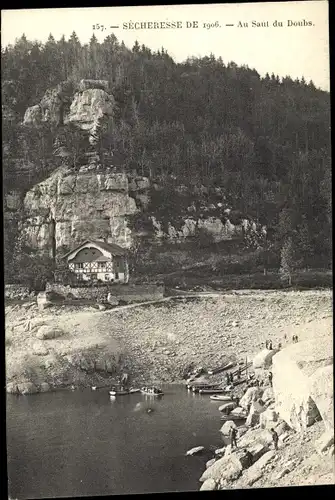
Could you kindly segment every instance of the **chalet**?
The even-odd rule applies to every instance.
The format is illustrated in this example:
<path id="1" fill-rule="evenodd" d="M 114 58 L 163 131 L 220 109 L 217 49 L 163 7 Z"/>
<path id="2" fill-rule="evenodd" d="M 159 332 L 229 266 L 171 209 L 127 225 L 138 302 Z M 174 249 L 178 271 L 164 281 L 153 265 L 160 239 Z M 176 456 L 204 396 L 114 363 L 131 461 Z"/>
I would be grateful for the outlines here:
<path id="1" fill-rule="evenodd" d="M 121 283 L 127 283 L 129 278 L 128 266 L 127 251 L 121 247 L 113 243 L 109 243 L 104 240 L 87 240 L 80 245 L 63 256 L 67 261 L 69 270 L 75 273 L 78 281 L 97 281 Z"/>

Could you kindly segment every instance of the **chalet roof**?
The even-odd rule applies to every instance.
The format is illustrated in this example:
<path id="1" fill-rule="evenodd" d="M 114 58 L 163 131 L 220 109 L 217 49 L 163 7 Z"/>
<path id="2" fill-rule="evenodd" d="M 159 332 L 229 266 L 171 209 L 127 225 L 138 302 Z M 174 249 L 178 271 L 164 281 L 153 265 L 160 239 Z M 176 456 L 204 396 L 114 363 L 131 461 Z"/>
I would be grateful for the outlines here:
<path id="1" fill-rule="evenodd" d="M 128 252 L 127 251 L 118 245 L 113 243 L 108 243 L 103 241 L 91 240 L 87 240 L 82 243 L 65 254 L 62 258 L 65 258 L 77 250 L 84 247 L 89 244 L 93 244 L 97 246 L 99 248 L 109 252 L 113 255 L 118 255 L 116 256 L 124 255 Z"/>

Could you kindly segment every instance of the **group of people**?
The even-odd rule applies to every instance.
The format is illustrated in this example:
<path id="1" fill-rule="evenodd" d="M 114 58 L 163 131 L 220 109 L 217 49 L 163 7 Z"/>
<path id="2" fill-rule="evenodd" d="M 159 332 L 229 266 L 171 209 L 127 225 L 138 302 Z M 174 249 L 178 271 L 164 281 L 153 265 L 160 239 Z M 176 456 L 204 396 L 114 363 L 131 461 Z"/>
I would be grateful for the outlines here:
<path id="1" fill-rule="evenodd" d="M 229 431 L 230 442 L 231 446 L 232 449 L 237 448 L 237 437 L 238 431 L 236 427 L 231 427 Z M 276 450 L 278 450 L 278 444 L 279 438 L 278 433 L 273 429 L 275 428 L 271 428 L 270 430 L 275 451 Z M 253 462 L 253 458 L 252 454 L 245 449 L 244 452 L 246 453 L 246 457 L 249 463 L 249 467 Z"/>
<path id="2" fill-rule="evenodd" d="M 297 335 L 293 335 L 292 337 L 292 341 L 293 343 L 297 343 L 298 341 L 298 336 Z"/>
<path id="3" fill-rule="evenodd" d="M 142 391 L 147 393 L 150 394 L 160 394 L 161 392 L 160 390 L 154 387 L 142 387 Z"/>

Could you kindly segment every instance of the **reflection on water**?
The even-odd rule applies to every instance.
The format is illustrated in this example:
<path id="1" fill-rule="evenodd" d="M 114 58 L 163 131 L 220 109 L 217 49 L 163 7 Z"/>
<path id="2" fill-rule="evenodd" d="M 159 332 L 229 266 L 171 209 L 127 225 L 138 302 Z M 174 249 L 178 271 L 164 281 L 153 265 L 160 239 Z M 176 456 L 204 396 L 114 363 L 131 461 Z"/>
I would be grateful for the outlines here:
<path id="1" fill-rule="evenodd" d="M 165 386 L 163 398 L 155 398 L 138 394 L 110 398 L 107 390 L 70 392 L 62 391 L 23 397 L 7 396 L 7 433 L 9 492 L 11 497 L 22 499 L 27 498 L 159 492 L 198 490 L 200 485 L 198 480 L 204 469 L 204 464 L 212 455 L 185 457 L 186 450 L 201 445 L 212 450 L 223 445 L 219 430 L 222 424 L 218 410 L 219 403 L 212 402 L 208 396 L 201 396 L 188 391 L 179 386 Z"/>

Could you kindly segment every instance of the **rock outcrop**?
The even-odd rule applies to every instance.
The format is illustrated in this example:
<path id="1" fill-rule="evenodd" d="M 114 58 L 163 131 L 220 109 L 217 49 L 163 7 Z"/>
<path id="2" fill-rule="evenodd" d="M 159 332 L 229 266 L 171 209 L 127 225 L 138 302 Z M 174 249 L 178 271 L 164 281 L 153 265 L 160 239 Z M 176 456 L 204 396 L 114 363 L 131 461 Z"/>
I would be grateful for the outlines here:
<path id="1" fill-rule="evenodd" d="M 134 198 L 130 197 L 128 190 L 128 180 L 126 175 L 121 173 L 111 174 L 99 174 L 95 172 L 87 174 L 67 172 L 63 167 L 56 171 L 45 181 L 35 186 L 26 194 L 24 201 L 24 208 L 26 217 L 22 225 L 21 230 L 29 246 L 42 250 L 47 248 L 51 249 L 54 239 L 57 248 L 61 247 L 70 248 L 88 238 L 92 239 L 104 237 L 124 247 L 129 247 L 131 243 L 131 232 L 126 223 L 126 217 L 138 211 Z"/>
<path id="2" fill-rule="evenodd" d="M 276 409 L 281 417 L 293 428 L 298 431 L 302 431 L 321 416 L 324 420 L 326 428 L 333 428 L 333 399 L 332 368 L 333 358 L 332 339 L 330 335 L 317 336 L 311 340 L 301 342 L 293 344 L 279 352 L 273 359 L 273 387 L 275 398 Z"/>

